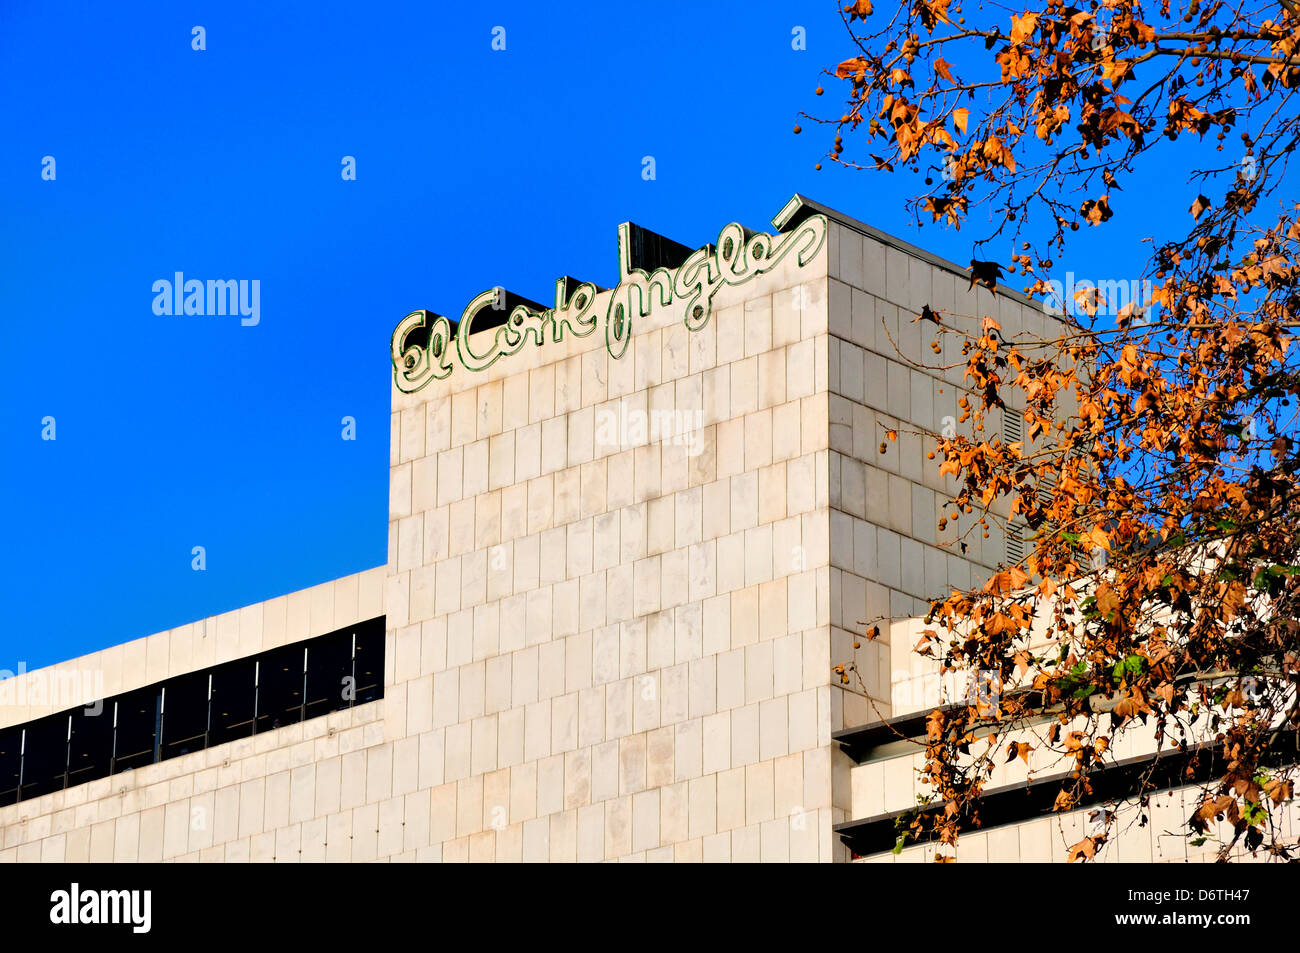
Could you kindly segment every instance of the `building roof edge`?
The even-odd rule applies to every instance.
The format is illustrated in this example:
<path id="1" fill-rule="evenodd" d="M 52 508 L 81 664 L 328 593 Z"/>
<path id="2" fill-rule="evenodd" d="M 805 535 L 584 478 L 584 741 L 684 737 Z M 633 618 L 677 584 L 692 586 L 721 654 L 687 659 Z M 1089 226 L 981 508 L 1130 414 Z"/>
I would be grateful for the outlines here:
<path id="1" fill-rule="evenodd" d="M 833 221 L 885 245 L 894 248 L 969 281 L 971 273 L 969 267 L 964 267 L 807 197 L 796 192 L 771 221 L 773 226 L 780 232 L 795 227 L 812 215 L 822 215 Z M 1046 314 L 1043 304 L 1007 286 L 999 284 L 993 291 Z"/>

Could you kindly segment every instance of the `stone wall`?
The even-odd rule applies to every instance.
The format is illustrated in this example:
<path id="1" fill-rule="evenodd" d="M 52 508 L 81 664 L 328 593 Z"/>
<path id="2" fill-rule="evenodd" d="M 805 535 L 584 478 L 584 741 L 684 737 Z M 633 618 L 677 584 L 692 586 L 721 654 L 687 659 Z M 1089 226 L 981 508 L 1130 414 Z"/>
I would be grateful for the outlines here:
<path id="1" fill-rule="evenodd" d="M 613 360 L 600 334 L 530 347 L 482 372 L 455 374 L 410 396 L 394 391 L 388 614 L 395 633 L 397 668 L 387 697 L 389 730 L 432 760 L 433 850 L 445 859 L 811 861 L 832 859 L 830 592 L 828 558 L 826 244 L 802 269 L 793 262 L 714 296 L 712 320 L 690 332 L 676 315 L 658 312 L 637 323 L 627 353 Z M 700 423 L 694 445 L 654 444 L 611 422 L 657 411 Z"/>

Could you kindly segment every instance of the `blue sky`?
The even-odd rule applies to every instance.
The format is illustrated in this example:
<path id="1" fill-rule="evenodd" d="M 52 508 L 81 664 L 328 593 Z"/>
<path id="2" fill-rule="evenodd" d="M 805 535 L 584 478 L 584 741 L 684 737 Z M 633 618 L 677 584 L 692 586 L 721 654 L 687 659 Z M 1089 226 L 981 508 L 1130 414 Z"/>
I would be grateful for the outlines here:
<path id="1" fill-rule="evenodd" d="M 497 284 L 544 302 L 561 273 L 613 284 L 616 224 L 629 219 L 697 247 L 733 219 L 760 229 L 796 190 L 958 261 L 969 261 L 971 231 L 910 230 L 901 202 L 915 178 L 814 168 L 827 139 L 790 133 L 800 109 L 833 106 L 812 96 L 824 69 L 852 54 L 834 3 L 493 5 L 231 2 L 49 5 L 9 0 L 0 9 L 0 254 L 0 485 L 6 516 L 0 575 L 8 622 L 0 632 L 0 670 L 42 666 L 385 562 L 390 381 L 389 336 L 400 317 L 420 307 L 456 316 L 472 295 Z M 191 278 L 260 280 L 260 319 L 154 315 L 152 283 L 179 270 Z M 1132 236 L 1150 225 L 1120 212 L 1115 222 Z M 356 157 L 356 181 L 341 179 L 342 156 Z M 191 569 L 193 546 L 206 548 L 206 571 Z M 357 440 L 342 440 L 342 417 L 355 418 Z M 193 26 L 205 27 L 206 50 L 191 49 Z M 493 27 L 505 27 L 506 50 L 492 50 Z M 795 26 L 805 28 L 807 50 L 791 49 Z M 41 178 L 43 156 L 55 157 L 55 180 Z M 654 156 L 656 179 L 642 179 L 642 157 Z M 54 417 L 56 440 L 41 440 L 43 418 Z"/>

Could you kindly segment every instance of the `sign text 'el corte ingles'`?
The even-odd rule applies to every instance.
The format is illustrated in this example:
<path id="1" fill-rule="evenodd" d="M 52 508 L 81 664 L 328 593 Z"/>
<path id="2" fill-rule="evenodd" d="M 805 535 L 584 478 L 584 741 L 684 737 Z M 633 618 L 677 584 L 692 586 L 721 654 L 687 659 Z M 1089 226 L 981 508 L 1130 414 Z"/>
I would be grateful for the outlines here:
<path id="1" fill-rule="evenodd" d="M 713 296 L 725 286 L 737 286 L 771 270 L 793 253 L 801 269 L 819 252 L 826 238 L 827 219 L 813 214 L 786 232 L 775 235 L 752 233 L 736 222 L 723 227 L 716 243 L 693 251 L 628 223 L 619 226 L 619 280 L 602 309 L 597 302 L 603 290 L 591 283 L 562 277 L 556 281 L 554 308 L 546 308 L 508 295 L 500 288 L 489 289 L 470 301 L 456 326 L 446 317 L 424 310 L 409 313 L 398 325 L 392 337 L 391 350 L 396 388 L 405 393 L 416 392 L 431 382 L 448 378 L 457 360 L 467 371 L 479 371 L 524 348 L 530 337 L 535 345 L 562 341 L 566 332 L 580 338 L 595 332 L 603 317 L 606 347 L 611 358 L 622 358 L 631 337 L 634 319 L 647 317 L 654 309 L 675 308 L 689 330 L 698 331 L 710 322 Z M 490 335 L 474 333 L 495 327 L 495 334 Z"/>

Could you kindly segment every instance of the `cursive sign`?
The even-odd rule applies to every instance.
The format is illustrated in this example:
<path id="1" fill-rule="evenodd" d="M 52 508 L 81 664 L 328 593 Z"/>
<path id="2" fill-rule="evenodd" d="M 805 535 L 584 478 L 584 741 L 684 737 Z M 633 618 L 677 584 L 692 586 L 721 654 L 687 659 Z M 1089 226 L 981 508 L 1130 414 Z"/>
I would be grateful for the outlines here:
<path id="1" fill-rule="evenodd" d="M 554 307 L 539 312 L 522 303 L 512 307 L 503 322 L 476 335 L 474 325 L 479 316 L 500 307 L 502 290 L 487 290 L 470 301 L 455 326 L 444 316 L 424 310 L 412 312 L 402 319 L 392 335 L 391 350 L 396 387 L 404 393 L 416 392 L 432 381 L 448 378 L 457 363 L 469 371 L 485 370 L 501 358 L 518 353 L 531 340 L 535 346 L 562 341 L 566 333 L 583 338 L 597 331 L 603 320 L 605 344 L 611 358 L 622 358 L 633 332 L 634 323 L 658 309 L 677 308 L 687 329 L 698 332 L 711 318 L 713 296 L 724 287 L 740 285 L 773 269 L 793 252 L 799 267 L 807 266 L 825 242 L 827 222 L 824 216 L 813 215 L 788 232 L 775 235 L 749 232 L 736 222 L 723 227 L 716 243 L 697 249 L 674 268 L 658 267 L 648 273 L 633 264 L 631 224 L 619 225 L 619 280 L 602 309 L 596 304 L 601 291 L 593 284 L 560 279 L 556 282 Z"/>

